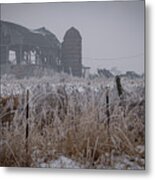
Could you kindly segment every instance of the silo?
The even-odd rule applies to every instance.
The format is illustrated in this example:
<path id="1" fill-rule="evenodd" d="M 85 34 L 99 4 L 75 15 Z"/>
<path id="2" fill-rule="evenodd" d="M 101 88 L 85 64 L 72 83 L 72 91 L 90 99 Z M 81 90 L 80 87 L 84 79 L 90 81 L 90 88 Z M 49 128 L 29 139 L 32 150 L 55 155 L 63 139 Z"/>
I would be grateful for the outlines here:
<path id="1" fill-rule="evenodd" d="M 81 77 L 82 73 L 82 51 L 81 53 L 82 47 L 81 49 L 82 43 L 82 39 L 80 34 L 78 30 L 73 27 L 71 27 L 66 33 L 64 37 L 64 40 L 62 44 L 62 56 L 61 61 L 62 59 L 62 64 L 64 71 L 65 72 L 70 74 L 70 73 L 74 76 L 76 76 Z"/>

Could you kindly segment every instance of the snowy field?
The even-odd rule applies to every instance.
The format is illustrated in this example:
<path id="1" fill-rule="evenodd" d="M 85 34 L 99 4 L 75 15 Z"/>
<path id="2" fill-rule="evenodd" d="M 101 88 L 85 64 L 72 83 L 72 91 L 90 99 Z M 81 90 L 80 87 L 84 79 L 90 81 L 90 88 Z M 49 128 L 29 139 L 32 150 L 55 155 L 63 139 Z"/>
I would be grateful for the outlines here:
<path id="1" fill-rule="evenodd" d="M 45 76 L 38 78 L 34 77 L 27 79 L 16 79 L 11 76 L 2 76 L 1 81 L 1 124 L 0 163 L 1 166 L 22 166 L 39 167 L 62 168 L 84 168 L 107 169 L 145 169 L 145 152 L 144 148 L 145 126 L 144 111 L 145 107 L 144 88 L 144 78 L 137 78 L 133 79 L 126 77 L 121 77 L 121 84 L 123 89 L 123 93 L 121 97 L 119 96 L 115 78 L 111 78 L 97 77 L 93 79 L 76 78 L 66 75 L 55 74 L 53 77 Z M 28 112 L 29 116 L 26 118 L 27 104 L 27 89 L 29 93 L 28 103 L 29 107 Z M 26 126 L 28 122 L 28 136 L 26 139 Z M 14 115 L 8 115 L 12 110 Z M 29 149 L 26 152 L 26 142 Z M 17 103 L 14 102 L 16 97 Z"/>

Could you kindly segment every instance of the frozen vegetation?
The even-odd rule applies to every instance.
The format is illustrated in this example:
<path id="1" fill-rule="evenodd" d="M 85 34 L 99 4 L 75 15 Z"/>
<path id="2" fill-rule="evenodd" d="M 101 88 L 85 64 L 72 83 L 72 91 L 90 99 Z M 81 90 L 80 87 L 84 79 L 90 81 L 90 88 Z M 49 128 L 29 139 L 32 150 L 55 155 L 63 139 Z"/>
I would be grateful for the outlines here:
<path id="1" fill-rule="evenodd" d="M 23 166 L 40 167 L 63 168 L 85 168 L 108 169 L 145 169 L 145 150 L 144 146 L 145 126 L 144 111 L 145 107 L 144 90 L 144 81 L 143 77 L 139 78 L 130 78 L 126 76 L 121 78 L 121 83 L 123 91 L 121 96 L 118 95 L 118 89 L 116 84 L 115 77 L 108 78 L 102 77 L 96 77 L 88 79 L 72 77 L 68 75 L 56 73 L 50 76 L 34 77 L 22 79 L 15 79 L 14 77 L 6 75 L 1 78 L 1 129 L 0 136 L 1 140 L 0 147 L 0 166 Z M 28 108 L 27 107 L 27 90 L 29 91 Z M 28 122 L 28 137 L 26 137 L 26 128 Z M 28 110 L 28 118 L 26 115 Z"/>

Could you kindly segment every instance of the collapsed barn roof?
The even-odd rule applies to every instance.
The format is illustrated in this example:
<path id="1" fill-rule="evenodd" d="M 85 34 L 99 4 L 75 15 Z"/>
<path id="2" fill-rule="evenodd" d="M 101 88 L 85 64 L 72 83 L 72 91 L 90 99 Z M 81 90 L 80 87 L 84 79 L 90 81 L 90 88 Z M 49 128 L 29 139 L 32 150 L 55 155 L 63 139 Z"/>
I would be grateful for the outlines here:
<path id="1" fill-rule="evenodd" d="M 34 30 L 29 30 L 29 29 L 17 24 L 0 20 L 0 27 L 1 41 L 1 45 L 7 45 L 11 46 L 18 45 L 26 45 L 39 47 L 52 48 L 60 48 L 60 43 L 54 34 L 44 28 L 42 28 Z"/>
<path id="2" fill-rule="evenodd" d="M 53 33 L 52 33 L 44 27 L 40 27 L 42 28 L 35 29 L 33 32 L 33 33 L 37 33 L 43 35 L 41 36 L 45 36 L 43 37 L 51 42 L 53 43 L 50 45 L 55 47 L 56 46 L 60 47 L 60 42 L 59 41 Z"/>

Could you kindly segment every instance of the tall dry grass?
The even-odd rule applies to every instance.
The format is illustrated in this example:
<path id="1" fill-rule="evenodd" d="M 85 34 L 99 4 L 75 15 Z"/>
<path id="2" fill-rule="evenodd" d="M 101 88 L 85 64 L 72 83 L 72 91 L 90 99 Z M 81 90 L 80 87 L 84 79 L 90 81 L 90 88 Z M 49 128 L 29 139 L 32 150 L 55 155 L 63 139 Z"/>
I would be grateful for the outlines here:
<path id="1" fill-rule="evenodd" d="M 136 93 L 133 97 L 129 94 L 124 99 L 123 104 L 119 98 L 112 100 L 115 89 L 110 89 L 109 92 L 110 105 L 109 103 L 110 121 L 109 125 L 107 124 L 106 103 L 106 88 L 101 87 L 97 92 L 91 89 L 91 85 L 85 84 L 84 90 L 81 93 L 77 88 L 73 88 L 70 92 L 67 90 L 67 85 L 57 85 L 54 91 L 51 87 L 45 92 L 39 85 L 38 89 L 30 93 L 30 98 L 29 103 L 30 107 L 29 112 L 29 117 L 26 121 L 26 115 L 25 117 L 26 103 L 23 106 L 22 112 L 18 108 L 13 118 L 10 130 L 6 127 L 1 127 L 0 137 L 1 141 L 0 150 L 0 166 L 36 167 L 39 160 L 46 162 L 56 159 L 60 156 L 63 155 L 72 159 L 82 164 L 86 168 L 96 168 L 100 165 L 107 167 L 114 168 L 114 156 L 120 156 L 123 154 L 133 157 L 145 158 L 144 152 L 137 151 L 137 146 L 144 145 L 144 105 L 145 103 L 144 98 L 139 98 Z M 26 141 L 25 136 L 26 122 L 28 120 L 29 124 L 28 153 L 25 147 Z"/>

